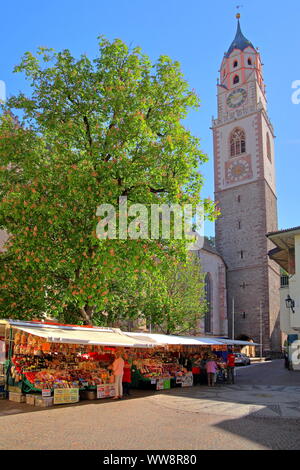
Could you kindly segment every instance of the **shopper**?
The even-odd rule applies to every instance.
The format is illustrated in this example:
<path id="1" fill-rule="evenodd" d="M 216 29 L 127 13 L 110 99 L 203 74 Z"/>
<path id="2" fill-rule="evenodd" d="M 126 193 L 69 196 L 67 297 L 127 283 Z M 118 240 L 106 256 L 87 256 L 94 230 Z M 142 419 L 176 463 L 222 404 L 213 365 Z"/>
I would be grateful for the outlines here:
<path id="1" fill-rule="evenodd" d="M 208 379 L 207 378 L 206 364 L 207 362 L 208 356 L 207 358 L 207 353 L 204 354 L 203 353 L 200 362 L 200 384 L 205 385 L 203 384 L 207 384 Z"/>
<path id="2" fill-rule="evenodd" d="M 196 385 L 200 383 L 200 376 L 201 372 L 200 365 L 201 360 L 200 356 L 196 355 L 195 354 L 192 360 L 192 368 L 193 380 L 193 384 Z"/>
<path id="3" fill-rule="evenodd" d="M 209 357 L 206 364 L 206 368 L 208 379 L 208 386 L 210 386 L 214 387 L 215 385 L 215 376 L 218 366 L 213 356 Z"/>
<path id="4" fill-rule="evenodd" d="M 122 384 L 124 395 L 129 396 L 130 396 L 130 392 L 131 376 L 131 365 L 128 361 L 128 356 L 124 356 L 124 371 L 123 375 Z"/>
<path id="5" fill-rule="evenodd" d="M 122 378 L 123 378 L 124 368 L 124 361 L 120 352 L 116 352 L 115 359 L 112 365 L 112 368 L 115 380 L 115 386 L 116 394 L 114 398 L 115 399 L 121 399 L 123 395 Z"/>
<path id="6" fill-rule="evenodd" d="M 235 356 L 232 351 L 231 348 L 228 352 L 227 359 L 227 383 L 230 384 L 234 384 L 234 379 L 235 361 Z"/>

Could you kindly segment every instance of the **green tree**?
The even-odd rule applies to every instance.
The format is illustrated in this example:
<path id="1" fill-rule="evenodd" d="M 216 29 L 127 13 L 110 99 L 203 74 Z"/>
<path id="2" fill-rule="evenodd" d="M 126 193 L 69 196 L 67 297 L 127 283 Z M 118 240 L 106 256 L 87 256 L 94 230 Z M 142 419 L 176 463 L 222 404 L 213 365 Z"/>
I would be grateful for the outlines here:
<path id="1" fill-rule="evenodd" d="M 204 280 L 204 274 L 202 273 L 200 261 L 194 254 L 190 254 L 184 264 L 179 261 L 170 264 L 164 263 L 160 266 L 160 276 L 148 277 L 143 291 L 145 297 L 144 308 L 143 312 L 155 331 L 160 331 L 166 334 L 180 334 L 190 332 L 199 332 L 199 322 L 206 312 L 207 306 L 205 297 Z"/>
<path id="2" fill-rule="evenodd" d="M 118 313 L 125 304 L 129 291 L 136 292 L 140 278 L 160 276 L 157 259 L 165 259 L 166 249 L 171 263 L 184 262 L 186 258 L 186 242 L 181 240 L 99 240 L 96 235 L 97 216 L 96 209 L 101 204 L 108 203 L 117 207 L 120 196 L 128 197 L 128 204 L 143 203 L 148 207 L 156 203 L 198 204 L 203 180 L 198 168 L 206 159 L 199 147 L 199 142 L 181 123 L 189 109 L 198 108 L 198 99 L 183 77 L 178 63 L 162 55 L 154 65 L 138 48 L 131 50 L 120 40 L 110 41 L 99 37 L 99 56 L 91 61 L 85 54 L 76 60 L 67 49 L 61 52 L 40 48 L 37 54 L 26 53 L 15 72 L 24 72 L 32 88 L 31 97 L 21 93 L 7 101 L 0 123 L 0 227 L 9 233 L 10 237 L 0 258 L 1 317 L 33 318 L 46 314 L 89 324 L 106 322 L 107 311 Z M 213 219 L 217 212 L 210 200 L 203 200 L 207 218 Z M 11 116 L 18 115 L 19 121 Z"/>

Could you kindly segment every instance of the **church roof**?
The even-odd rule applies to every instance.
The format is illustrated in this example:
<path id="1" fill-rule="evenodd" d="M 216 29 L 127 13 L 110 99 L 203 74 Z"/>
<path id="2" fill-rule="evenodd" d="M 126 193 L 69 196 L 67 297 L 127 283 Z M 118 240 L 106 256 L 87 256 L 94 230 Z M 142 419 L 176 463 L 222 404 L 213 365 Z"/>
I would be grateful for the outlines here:
<path id="1" fill-rule="evenodd" d="M 226 267 L 227 267 L 225 261 L 222 256 L 217 250 L 215 246 L 211 243 L 207 237 L 204 237 L 204 241 L 202 249 L 199 251 L 203 250 L 207 252 L 218 256 L 223 262 Z"/>
<path id="2" fill-rule="evenodd" d="M 229 57 L 231 53 L 232 53 L 234 49 L 238 49 L 242 51 L 248 47 L 253 47 L 251 48 L 255 49 L 253 45 L 243 34 L 241 30 L 240 21 L 238 20 L 237 30 L 236 35 L 225 57 Z"/>

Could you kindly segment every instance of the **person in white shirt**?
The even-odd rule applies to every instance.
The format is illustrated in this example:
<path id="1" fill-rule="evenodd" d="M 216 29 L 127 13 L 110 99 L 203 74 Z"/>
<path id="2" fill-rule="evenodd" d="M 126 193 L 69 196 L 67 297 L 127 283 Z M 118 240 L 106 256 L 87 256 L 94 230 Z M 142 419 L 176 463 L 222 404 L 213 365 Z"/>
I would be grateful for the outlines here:
<path id="1" fill-rule="evenodd" d="M 123 378 L 124 366 L 124 361 L 120 352 L 116 351 L 115 359 L 112 365 L 113 375 L 114 373 L 115 383 L 116 395 L 113 399 L 121 399 L 123 395 L 122 378 Z"/>

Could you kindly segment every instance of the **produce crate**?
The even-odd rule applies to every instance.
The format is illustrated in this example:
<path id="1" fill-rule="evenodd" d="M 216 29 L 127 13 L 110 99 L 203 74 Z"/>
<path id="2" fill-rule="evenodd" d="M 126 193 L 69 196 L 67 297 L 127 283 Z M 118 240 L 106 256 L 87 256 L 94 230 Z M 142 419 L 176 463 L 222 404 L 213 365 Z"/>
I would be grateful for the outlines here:
<path id="1" fill-rule="evenodd" d="M 26 399 L 24 394 L 12 392 L 9 392 L 9 400 L 12 401 L 20 403 L 24 403 Z"/>
<path id="2" fill-rule="evenodd" d="M 16 386 L 8 385 L 8 391 L 14 393 L 18 394 L 22 394 L 22 390 L 21 388 Z"/>
<path id="3" fill-rule="evenodd" d="M 52 397 L 47 397 L 35 396 L 35 403 L 34 401 L 35 406 L 42 407 L 49 407 L 53 406 L 54 402 L 54 398 Z"/>
<path id="4" fill-rule="evenodd" d="M 35 405 L 35 401 L 36 395 L 30 394 L 26 394 L 26 403 L 31 405 Z"/>

